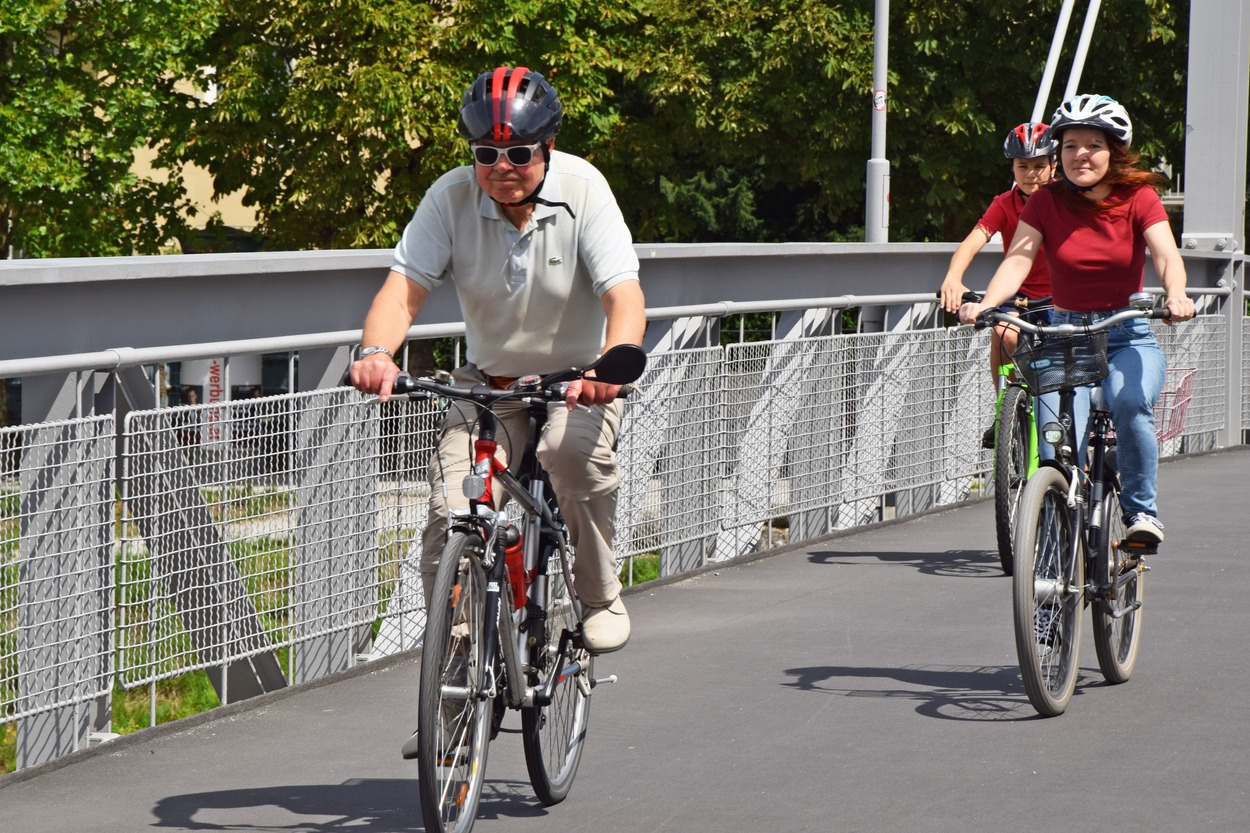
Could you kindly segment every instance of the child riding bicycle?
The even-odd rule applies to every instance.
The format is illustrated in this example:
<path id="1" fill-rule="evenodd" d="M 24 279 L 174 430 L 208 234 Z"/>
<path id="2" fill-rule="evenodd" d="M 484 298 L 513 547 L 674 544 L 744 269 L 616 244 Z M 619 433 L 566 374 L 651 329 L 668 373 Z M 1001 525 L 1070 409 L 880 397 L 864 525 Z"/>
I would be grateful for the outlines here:
<path id="1" fill-rule="evenodd" d="M 1008 250 L 1016 233 L 1020 216 L 1030 196 L 1050 179 L 1054 170 L 1054 145 L 1047 124 L 1028 122 L 1016 126 L 1007 135 L 1003 144 L 1004 156 L 1011 160 L 1015 184 L 1007 191 L 995 197 L 982 217 L 954 253 L 940 289 L 941 305 L 947 312 L 957 313 L 967 290 L 962 277 L 974 257 L 997 233 L 1001 234 L 1004 251 Z M 1031 310 L 1031 319 L 1038 323 L 1047 323 L 1048 317 L 1037 301 L 1050 295 L 1050 281 L 1045 259 L 1036 259 L 1013 299 L 1002 306 L 1003 311 L 1019 314 Z M 990 353 L 990 374 L 996 393 L 999 387 L 1000 368 L 1008 363 L 1016 345 L 1016 332 L 1006 327 L 997 327 L 993 330 Z M 982 437 L 982 447 L 994 448 L 995 426 L 992 422 Z"/>

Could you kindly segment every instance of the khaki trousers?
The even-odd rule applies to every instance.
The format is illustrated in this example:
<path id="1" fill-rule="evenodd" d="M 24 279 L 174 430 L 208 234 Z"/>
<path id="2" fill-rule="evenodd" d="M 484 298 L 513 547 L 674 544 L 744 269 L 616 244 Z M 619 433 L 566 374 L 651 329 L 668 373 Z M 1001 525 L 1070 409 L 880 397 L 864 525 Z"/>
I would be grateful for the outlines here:
<path id="1" fill-rule="evenodd" d="M 605 606 L 619 595 L 621 587 L 612 550 L 619 479 L 614 449 L 623 408 L 619 402 L 570 412 L 563 403 L 552 403 L 537 448 L 538 458 L 548 474 L 563 513 L 576 554 L 573 570 L 576 592 L 585 606 Z M 454 402 L 448 410 L 441 431 L 435 458 L 430 461 L 430 494 L 428 520 L 422 541 L 421 576 L 428 606 L 447 533 L 449 511 L 468 509 L 469 503 L 462 490 L 462 481 L 471 469 L 472 441 L 476 434 L 476 409 L 468 403 Z M 526 404 L 496 406 L 496 438 L 501 458 L 514 472 L 523 451 L 528 424 Z M 483 384 L 486 378 L 471 364 L 454 372 L 457 385 Z M 504 497 L 497 491 L 496 501 Z"/>

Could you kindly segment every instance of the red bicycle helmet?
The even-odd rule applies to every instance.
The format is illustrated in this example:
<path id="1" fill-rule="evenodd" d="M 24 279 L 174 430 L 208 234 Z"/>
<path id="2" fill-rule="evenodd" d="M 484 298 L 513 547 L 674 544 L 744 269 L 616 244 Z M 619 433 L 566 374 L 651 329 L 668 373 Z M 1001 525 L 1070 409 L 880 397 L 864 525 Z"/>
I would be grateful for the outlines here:
<path id="1" fill-rule="evenodd" d="M 501 67 L 482 73 L 464 93 L 458 126 L 459 134 L 470 141 L 489 139 L 495 141 L 521 140 L 530 142 L 551 140 L 559 131 L 562 123 L 562 106 L 555 90 L 541 74 L 524 67 Z"/>
<path id="2" fill-rule="evenodd" d="M 1017 126 L 1008 133 L 1003 145 L 1004 156 L 1010 159 L 1046 157 L 1053 156 L 1055 148 L 1050 129 L 1045 123 L 1035 122 L 1027 122 Z"/>

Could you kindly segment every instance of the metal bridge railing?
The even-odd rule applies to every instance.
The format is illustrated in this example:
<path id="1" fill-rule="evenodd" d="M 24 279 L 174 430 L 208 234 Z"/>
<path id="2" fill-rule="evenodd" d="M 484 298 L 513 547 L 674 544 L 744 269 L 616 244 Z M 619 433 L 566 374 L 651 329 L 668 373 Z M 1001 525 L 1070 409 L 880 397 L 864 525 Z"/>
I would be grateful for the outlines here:
<path id="1" fill-rule="evenodd" d="M 67 710 L 102 733 L 113 688 L 136 689 L 199 669 L 210 673 L 222 702 L 321 676 L 417 645 L 425 622 L 416 564 L 428 493 L 426 469 L 439 419 L 433 404 L 399 401 L 381 407 L 348 387 L 224 403 L 131 411 L 118 427 L 111 415 L 0 430 L 0 724 L 19 722 L 19 767 L 44 729 L 39 717 Z M 618 453 L 623 477 L 615 548 L 627 577 L 639 559 L 655 558 L 666 576 L 775 545 L 788 533 L 790 543 L 983 495 L 992 458 L 978 440 L 994 408 L 987 376 L 987 337 L 968 328 L 815 336 L 654 353 L 640 385 L 644 393 L 627 401 Z M 1157 329 L 1171 364 L 1199 369 L 1185 433 L 1162 449 L 1167 455 L 1211 448 L 1224 425 L 1225 317 L 1207 314 L 1182 327 Z"/>

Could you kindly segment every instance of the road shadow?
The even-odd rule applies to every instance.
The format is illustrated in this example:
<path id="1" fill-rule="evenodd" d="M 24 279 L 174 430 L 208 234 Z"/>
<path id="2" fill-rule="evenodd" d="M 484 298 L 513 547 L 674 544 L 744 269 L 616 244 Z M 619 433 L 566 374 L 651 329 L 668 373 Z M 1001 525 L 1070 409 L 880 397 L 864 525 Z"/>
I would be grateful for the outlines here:
<path id="1" fill-rule="evenodd" d="M 253 833 L 415 833 L 423 830 L 416 778 L 408 779 L 352 779 L 339 784 L 311 784 L 259 787 L 184 794 L 166 797 L 154 806 L 152 827 L 177 830 L 242 831 Z M 487 780 L 476 818 L 480 819 L 539 817 L 547 812 L 531 794 L 528 782 Z"/>
<path id="2" fill-rule="evenodd" d="M 997 578 L 1008 578 L 1002 570 L 997 550 L 956 550 L 913 552 L 886 552 L 815 550 L 808 553 L 808 562 L 820 565 L 835 565 L 858 566 L 873 562 L 912 568 L 923 574 L 938 576 L 992 579 Z"/>
<path id="3" fill-rule="evenodd" d="M 838 666 L 817 666 L 786 669 L 785 673 L 794 679 L 782 684 L 799 690 L 855 697 L 889 698 L 916 702 L 915 712 L 928 717 L 947 720 L 986 722 L 1042 719 L 1028 702 L 1017 666 L 968 666 L 912 665 L 893 668 Z M 832 683 L 846 678 L 888 680 L 903 684 L 897 687 L 857 687 Z M 1075 696 L 1079 696 L 1084 688 L 1105 684 L 1100 676 L 1081 668 Z"/>

